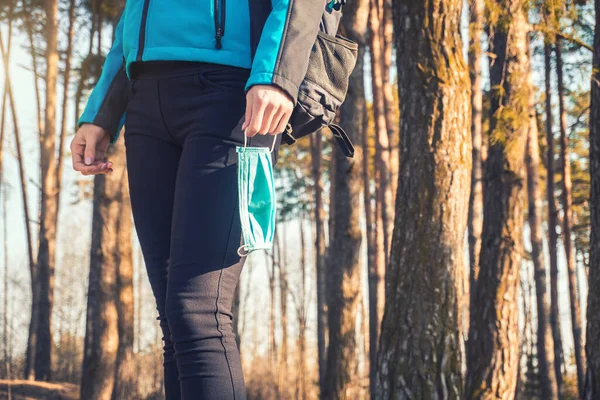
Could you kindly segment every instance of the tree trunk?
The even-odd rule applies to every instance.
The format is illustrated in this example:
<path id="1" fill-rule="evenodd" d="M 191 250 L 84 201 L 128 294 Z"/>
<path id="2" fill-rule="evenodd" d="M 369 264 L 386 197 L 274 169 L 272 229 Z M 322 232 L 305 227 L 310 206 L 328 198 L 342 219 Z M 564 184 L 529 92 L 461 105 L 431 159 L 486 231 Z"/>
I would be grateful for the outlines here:
<path id="1" fill-rule="evenodd" d="M 369 115 L 366 109 L 365 110 L 361 140 L 363 151 L 362 165 L 363 181 L 363 196 L 365 215 L 367 245 L 368 275 L 368 297 L 369 353 L 369 391 L 371 399 L 376 399 L 376 375 L 377 347 L 379 334 L 379 330 L 382 314 L 379 310 L 379 305 L 380 299 L 385 297 L 385 293 L 379 291 L 380 283 L 385 280 L 385 276 L 379 276 L 377 257 L 376 239 L 374 229 L 374 217 L 373 198 L 371 190 L 371 166 L 369 161 L 370 157 L 368 137 L 369 123 Z"/>
<path id="2" fill-rule="evenodd" d="M 306 324 L 307 326 L 306 316 L 306 252 L 304 220 L 304 214 L 301 214 L 300 221 L 300 243 L 301 251 L 300 256 L 301 278 L 299 302 L 297 311 L 298 327 L 297 347 L 298 351 L 298 360 L 296 374 L 296 399 L 303 400 L 307 399 L 306 386 Z"/>
<path id="3" fill-rule="evenodd" d="M 41 137 L 44 131 L 44 125 L 42 116 L 41 97 L 42 91 L 39 84 L 38 62 L 38 58 L 35 46 L 33 26 L 31 18 L 33 14 L 33 10 L 28 7 L 27 2 L 24 2 L 24 25 L 28 38 L 29 50 L 32 60 L 32 69 L 34 81 L 34 86 L 36 97 L 36 108 L 37 126 L 38 130 L 37 134 Z"/>
<path id="4" fill-rule="evenodd" d="M 458 289 L 463 273 L 463 245 L 468 203 L 464 193 L 468 191 L 471 169 L 470 109 L 469 104 L 470 88 L 466 63 L 463 59 L 460 32 L 462 0 L 434 0 L 426 2 L 399 0 L 394 2 L 394 22 L 398 60 L 400 110 L 401 164 L 399 176 L 397 204 L 390 262 L 386 275 L 386 299 L 378 355 L 378 399 L 460 399 L 462 394 Z"/>
<path id="5" fill-rule="evenodd" d="M 120 144 L 115 150 L 111 158 L 114 163 L 122 166 L 120 173 L 111 175 L 111 179 L 115 179 L 115 184 L 120 185 L 118 197 L 120 218 L 116 221 L 117 247 L 117 265 L 116 288 L 118 323 L 118 347 L 115 372 L 115 383 L 112 395 L 113 400 L 129 398 L 137 394 L 136 379 L 136 366 L 133 349 L 134 341 L 134 309 L 133 266 L 132 233 L 133 224 L 125 163 L 125 148 Z"/>
<path id="6" fill-rule="evenodd" d="M 270 305 L 269 312 L 269 357 L 272 362 L 276 362 L 277 346 L 275 335 L 275 317 L 276 319 L 275 310 L 275 276 L 276 264 L 280 262 L 280 250 L 278 244 L 278 240 L 279 232 L 276 231 L 274 238 L 275 248 L 272 254 L 270 269 L 268 264 L 267 267 L 267 271 L 269 282 Z"/>
<path id="7" fill-rule="evenodd" d="M 492 4 L 499 12 L 491 49 L 495 56 L 490 72 L 491 98 L 490 145 L 484 169 L 484 220 L 482 233 L 479 277 L 474 289 L 467 353 L 467 368 L 466 397 L 479 399 L 514 398 L 517 381 L 519 358 L 518 304 L 517 299 L 523 244 L 522 239 L 525 174 L 524 162 L 529 120 L 529 97 L 528 26 L 524 0 L 496 0 Z"/>
<path id="8" fill-rule="evenodd" d="M 596 24 L 594 39 L 594 45 L 593 64 L 591 84 L 590 131 L 590 157 L 591 191 L 590 207 L 591 215 L 591 230 L 589 266 L 589 288 L 587 306 L 587 333 L 585 349 L 588 366 L 583 396 L 584 400 L 592 400 L 600 398 L 600 0 L 595 0 Z"/>
<path id="9" fill-rule="evenodd" d="M 324 390 L 320 397 L 325 400 L 357 398 L 352 383 L 357 362 L 356 357 L 356 320 L 360 296 L 360 249 L 362 235 L 360 228 L 360 205 L 363 148 L 360 144 L 360 134 L 365 113 L 363 62 L 364 50 L 360 50 L 357 65 L 351 77 L 347 99 L 340 111 L 340 123 L 347 127 L 350 138 L 356 145 L 356 152 L 353 159 L 346 158 L 334 145 L 332 157 L 335 170 L 332 180 L 332 212 L 330 217 L 333 221 L 330 233 L 331 240 L 328 252 L 328 312 L 329 344 L 327 352 L 327 365 Z M 345 14 L 342 23 L 344 31 L 348 38 L 364 45 L 369 9 L 369 0 L 360 0 L 346 5 Z"/>
<path id="10" fill-rule="evenodd" d="M 481 247 L 481 235 L 483 223 L 483 187 L 482 183 L 483 173 L 482 154 L 483 130 L 482 126 L 483 108 L 482 75 L 481 59 L 482 55 L 481 41 L 483 32 L 484 14 L 484 0 L 470 0 L 469 6 L 470 10 L 469 43 L 469 69 L 471 85 L 471 99 L 472 117 L 471 124 L 472 146 L 472 169 L 468 219 L 468 233 L 470 272 L 469 287 L 465 292 L 465 302 L 472 293 L 476 283 L 479 271 L 479 255 Z M 465 306 L 466 331 L 468 332 L 469 306 L 472 299 Z"/>
<path id="11" fill-rule="evenodd" d="M 560 325 L 560 316 L 558 306 L 558 262 L 557 243 L 558 241 L 556 229 L 557 223 L 557 216 L 556 205 L 554 195 L 555 188 L 554 147 L 552 105 L 551 72 L 551 45 L 546 41 L 544 48 L 545 70 L 546 118 L 546 130 L 547 152 L 546 160 L 547 178 L 546 186 L 547 194 L 548 222 L 548 242 L 550 263 L 551 299 L 550 322 L 552 329 L 554 345 L 554 366 L 559 392 L 562 385 L 562 361 L 563 357 L 562 348 L 562 335 Z"/>
<path id="12" fill-rule="evenodd" d="M 390 78 L 390 72 L 392 65 L 393 42 L 394 36 L 393 28 L 392 7 L 391 0 L 382 0 L 381 28 L 382 48 L 382 64 L 383 96 L 386 122 L 386 126 L 388 134 L 390 161 L 390 186 L 392 200 L 391 203 L 391 212 L 394 212 L 394 207 L 397 190 L 399 166 L 399 126 L 398 122 L 399 114 L 398 105 L 394 97 L 393 87 Z M 390 215 L 390 221 L 394 221 L 394 215 Z"/>
<path id="13" fill-rule="evenodd" d="M 285 256 L 283 256 L 277 265 L 279 274 L 279 294 L 281 318 L 281 330 L 282 334 L 281 339 L 281 348 L 280 352 L 278 373 L 279 377 L 279 387 L 283 389 L 287 388 L 287 377 L 288 373 L 287 369 L 288 349 L 288 315 L 287 304 L 288 292 L 287 271 L 285 270 L 286 260 Z M 282 243 L 285 243 L 285 231 L 282 230 L 282 235 L 278 237 L 280 241 L 278 248 L 283 253 L 283 247 Z"/>
<path id="14" fill-rule="evenodd" d="M 119 242 L 122 238 L 118 235 L 120 220 L 123 216 L 122 199 L 124 195 L 123 174 L 99 175 L 95 177 L 91 251 L 90 256 L 90 268 L 84 355 L 82 372 L 81 399 L 98 400 L 111 399 L 115 382 L 115 370 L 119 345 L 119 322 L 118 287 L 120 276 L 119 260 Z M 116 146 L 110 146 L 107 155 L 111 158 L 118 155 L 113 153 Z"/>
<path id="15" fill-rule="evenodd" d="M 59 151 L 57 160 L 56 173 L 56 196 L 57 208 L 55 225 L 58 225 L 58 221 L 60 202 L 60 197 L 62 185 L 63 165 L 62 161 L 67 130 L 67 115 L 69 100 L 70 100 L 69 91 L 71 76 L 71 64 L 75 26 L 75 13 L 77 4 L 75 0 L 70 0 L 69 4 L 68 15 L 69 24 L 67 34 L 67 47 L 65 53 L 65 68 L 63 76 L 63 90 L 61 123 L 61 127 L 58 147 Z"/>
<path id="16" fill-rule="evenodd" d="M 326 291 L 325 248 L 326 248 L 325 237 L 324 209 L 323 204 L 323 190 L 321 176 L 322 154 L 322 132 L 320 131 L 310 136 L 311 159 L 312 167 L 312 176 L 314 184 L 314 196 L 315 200 L 314 205 L 315 231 L 315 249 L 316 257 L 315 261 L 316 271 L 317 311 L 317 333 L 318 355 L 319 379 L 319 387 L 322 392 L 325 384 L 324 378 L 326 366 L 325 362 L 326 350 L 326 328 L 327 324 Z"/>
<path id="17" fill-rule="evenodd" d="M 574 351 L 577 369 L 578 387 L 579 393 L 583 393 L 583 388 L 585 377 L 585 356 L 583 353 L 581 311 L 578 296 L 578 292 L 576 272 L 575 257 L 571 236 L 573 215 L 572 208 L 572 192 L 571 169 L 569 157 L 570 152 L 569 147 L 569 139 L 566 132 L 567 126 L 567 112 L 564 103 L 564 86 L 562 52 L 562 44 L 561 39 L 557 37 L 555 46 L 558 94 L 559 102 L 560 126 L 561 148 L 560 147 L 561 170 L 563 181 L 562 195 L 561 195 L 564 214 L 563 219 L 563 239 L 568 277 L 571 318 L 571 322 L 574 342 Z"/>
<path id="18" fill-rule="evenodd" d="M 547 293 L 546 271 L 543 248 L 542 231 L 542 212 L 541 197 L 539 185 L 540 180 L 539 171 L 540 166 L 539 159 L 539 153 L 537 119 L 535 113 L 535 96 L 532 90 L 530 102 L 530 120 L 527 145 L 526 162 L 527 170 L 528 206 L 528 221 L 530 230 L 536 294 L 537 314 L 537 355 L 542 399 L 558 399 L 558 389 L 554 367 L 554 356 L 553 349 L 554 345 L 551 327 L 549 323 L 550 309 Z"/>
<path id="19" fill-rule="evenodd" d="M 4 262 L 4 287 L 3 294 L 4 292 L 3 337 L 3 355 L 5 363 L 5 379 L 10 380 L 12 379 L 11 367 L 11 359 L 9 349 L 9 324 L 8 320 L 9 310 L 9 304 L 8 300 L 9 296 L 9 284 L 8 286 L 9 277 L 8 268 L 9 270 L 8 251 L 8 232 L 7 209 L 7 192 L 5 188 L 4 193 L 0 193 L 2 197 L 3 244 Z M 0 143 L 3 139 L 4 127 L 2 123 L 2 134 L 0 138 Z M 3 176 L 0 172 L 0 180 L 2 180 Z M 10 400 L 10 387 L 9 390 L 9 400 Z M 0 159 L 2 154 L 0 150 Z"/>
<path id="20" fill-rule="evenodd" d="M 390 147 L 386 122 L 385 98 L 383 82 L 383 61 L 382 42 L 380 32 L 380 27 L 382 20 L 379 13 L 378 0 L 370 0 L 369 27 L 369 39 L 372 81 L 373 103 L 373 109 L 375 124 L 375 139 L 376 197 L 379 208 L 380 206 L 381 224 L 378 220 L 377 235 L 383 235 L 377 241 L 384 246 L 377 249 L 383 252 L 383 263 L 378 264 L 384 268 L 388 265 L 391 234 L 392 230 L 393 212 L 391 179 Z"/>
<path id="21" fill-rule="evenodd" d="M 32 289 L 32 310 L 28 336 L 24 374 L 24 378 L 30 380 L 34 380 L 34 369 L 35 353 L 37 338 L 37 328 L 38 319 L 37 315 L 39 294 L 37 290 L 37 266 L 34 260 L 33 249 L 33 242 L 30 221 L 27 185 L 27 181 L 25 176 L 24 163 L 20 138 L 20 133 L 18 120 L 16 112 L 16 106 L 12 92 L 8 54 L 5 50 L 2 37 L 2 33 L 0 29 L 0 54 L 3 60 L 3 64 L 5 73 L 5 86 L 8 93 L 8 97 L 12 119 L 17 157 L 19 168 L 19 177 L 21 188 L 22 200 L 24 215 L 24 222 L 26 230 L 27 246 L 31 285 Z"/>
<path id="22" fill-rule="evenodd" d="M 56 112 L 58 65 L 59 58 L 58 49 L 58 0 L 46 0 L 46 60 L 45 111 L 44 132 L 41 139 L 40 164 L 41 171 L 39 247 L 38 258 L 38 277 L 40 288 L 36 358 L 35 363 L 35 372 L 36 380 L 51 381 L 51 360 L 53 344 L 52 337 L 52 311 L 54 300 L 54 286 L 57 218 L 58 208 L 56 185 Z"/>

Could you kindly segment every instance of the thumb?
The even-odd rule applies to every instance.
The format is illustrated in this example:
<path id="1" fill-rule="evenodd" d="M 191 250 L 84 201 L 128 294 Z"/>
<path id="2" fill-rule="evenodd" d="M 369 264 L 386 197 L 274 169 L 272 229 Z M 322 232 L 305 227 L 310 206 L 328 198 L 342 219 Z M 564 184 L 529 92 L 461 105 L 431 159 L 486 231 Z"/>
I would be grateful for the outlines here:
<path id="1" fill-rule="evenodd" d="M 84 158 L 85 156 L 84 162 L 86 165 L 90 165 L 94 163 L 95 159 L 96 150 L 97 142 L 97 136 L 95 135 L 88 135 L 86 138 L 85 149 Z"/>

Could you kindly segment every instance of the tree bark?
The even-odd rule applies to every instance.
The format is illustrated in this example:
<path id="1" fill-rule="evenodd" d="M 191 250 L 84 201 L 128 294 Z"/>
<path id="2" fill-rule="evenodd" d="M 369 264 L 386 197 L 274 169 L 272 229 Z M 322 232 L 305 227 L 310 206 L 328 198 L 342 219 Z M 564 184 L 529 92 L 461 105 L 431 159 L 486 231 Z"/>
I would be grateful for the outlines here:
<path id="1" fill-rule="evenodd" d="M 51 381 L 52 338 L 52 312 L 54 300 L 54 282 L 55 268 L 57 215 L 58 209 L 56 186 L 56 114 L 58 63 L 59 59 L 58 48 L 58 0 L 46 0 L 46 69 L 45 92 L 45 112 L 44 131 L 41 139 L 40 164 L 41 171 L 39 247 L 38 258 L 38 278 L 40 287 L 38 333 L 35 367 L 36 380 Z"/>
<path id="2" fill-rule="evenodd" d="M 583 399 L 588 400 L 600 399 L 600 0 L 595 0 L 596 24 L 594 39 L 594 47 L 591 87 L 590 124 L 590 158 L 591 192 L 590 206 L 591 216 L 591 230 L 589 268 L 589 288 L 587 306 L 587 333 L 585 349 L 588 364 Z"/>
<path id="3" fill-rule="evenodd" d="M 525 175 L 524 160 L 529 120 L 529 97 L 528 26 L 524 0 L 497 0 L 492 3 L 499 13 L 490 50 L 496 55 L 490 71 L 491 98 L 490 145 L 484 169 L 484 217 L 479 277 L 474 289 L 467 353 L 467 368 L 466 397 L 481 399 L 514 399 L 519 366 L 519 355 L 518 306 L 517 297 L 523 245 L 522 237 Z"/>
<path id="4" fill-rule="evenodd" d="M 122 165 L 121 170 L 111 176 L 116 185 L 120 185 L 117 200 L 119 204 L 119 217 L 116 223 L 117 246 L 116 250 L 117 260 L 116 290 L 118 322 L 118 347 L 116 359 L 115 378 L 115 384 L 113 388 L 112 399 L 116 400 L 128 398 L 137 395 L 136 378 L 136 362 L 134 356 L 134 311 L 133 262 L 132 235 L 133 225 L 126 168 L 125 167 L 125 149 L 121 142 L 115 150 L 111 158 L 115 164 Z"/>
<path id="5" fill-rule="evenodd" d="M 471 165 L 470 108 L 469 104 L 470 88 L 466 63 L 463 58 L 460 31 L 462 0 L 435 0 L 424 2 L 396 0 L 394 4 L 394 22 L 397 53 L 403 55 L 397 59 L 399 77 L 401 160 L 391 258 L 386 275 L 386 300 L 378 352 L 378 399 L 460 399 L 462 395 L 458 288 L 463 274 L 463 248 L 468 202 L 464 194 L 469 188 Z"/>
<path id="6" fill-rule="evenodd" d="M 335 189 L 332 193 L 332 225 L 330 247 L 328 253 L 328 311 L 329 345 L 327 351 L 325 388 L 320 397 L 325 400 L 357 398 L 352 383 L 356 365 L 356 320 L 360 296 L 360 248 L 362 236 L 360 228 L 360 205 L 363 148 L 360 144 L 360 132 L 362 128 L 365 108 L 363 64 L 364 50 L 360 50 L 357 65 L 350 79 L 349 89 L 347 98 L 339 113 L 341 124 L 349 128 L 348 135 L 356 145 L 356 151 L 353 159 L 346 158 L 337 147 L 334 147 L 332 156 L 335 169 L 332 184 Z M 350 39 L 361 44 L 365 41 L 369 8 L 369 0 L 360 0 L 346 5 L 345 14 L 342 23 L 345 34 Z"/>
<path id="7" fill-rule="evenodd" d="M 326 351 L 326 332 L 327 320 L 326 297 L 326 289 L 325 248 L 326 250 L 323 198 L 323 191 L 321 175 L 322 155 L 322 132 L 320 131 L 310 136 L 311 162 L 314 190 L 315 246 L 316 287 L 317 295 L 317 334 L 318 356 L 319 378 L 319 388 L 323 392 L 325 383 L 324 379 L 326 367 L 325 361 Z"/>
<path id="8" fill-rule="evenodd" d="M 286 381 L 288 373 L 287 369 L 288 349 L 288 311 L 287 307 L 288 291 L 287 272 L 285 268 L 286 262 L 285 256 L 280 258 L 280 262 L 277 264 L 279 276 L 279 298 L 280 302 L 281 338 L 281 345 L 279 359 L 278 375 L 279 379 L 279 387 L 283 389 L 287 388 L 287 381 Z M 277 238 L 280 242 L 278 248 L 283 253 L 283 247 L 282 243 L 285 243 L 285 231 L 281 231 L 282 235 Z"/>
<path id="9" fill-rule="evenodd" d="M 382 64 L 383 96 L 386 122 L 386 126 L 388 134 L 390 161 L 390 186 L 392 200 L 391 203 L 391 212 L 394 212 L 394 207 L 397 190 L 399 166 L 399 113 L 398 104 L 395 100 L 390 74 L 392 63 L 393 44 L 394 38 L 391 0 L 382 0 L 383 4 L 380 8 L 382 11 L 381 17 L 382 59 Z M 394 221 L 394 216 L 390 215 L 390 221 Z"/>
<path id="10" fill-rule="evenodd" d="M 530 120 L 527 145 L 526 162 L 527 170 L 528 206 L 528 220 L 530 232 L 534 270 L 537 312 L 537 355 L 542 399 L 558 399 L 558 388 L 554 366 L 554 355 L 553 351 L 554 345 L 551 327 L 549 323 L 550 309 L 547 292 L 546 270 L 544 256 L 542 234 L 542 214 L 541 195 L 539 185 L 540 180 L 539 171 L 540 170 L 537 119 L 535 112 L 535 97 L 532 90 L 530 104 Z"/>
<path id="11" fill-rule="evenodd" d="M 471 85 L 471 99 L 472 117 L 471 124 L 472 146 L 472 169 L 468 219 L 468 233 L 470 272 L 469 287 L 465 294 L 465 299 L 472 294 L 479 272 L 479 255 L 481 247 L 481 235 L 483 223 L 483 186 L 482 182 L 483 174 L 482 153 L 483 131 L 482 127 L 483 109 L 482 76 L 481 60 L 482 56 L 481 42 L 483 31 L 484 15 L 484 0 L 470 0 L 469 53 L 469 70 Z M 468 325 L 469 315 L 468 310 L 469 306 L 467 303 L 465 317 L 467 324 L 466 330 L 468 333 Z"/>
<path id="12" fill-rule="evenodd" d="M 297 307 L 298 334 L 297 339 L 298 360 L 296 374 L 296 388 L 295 399 L 304 400 L 307 398 L 306 369 L 306 328 L 307 324 L 306 311 L 306 254 L 304 213 L 300 215 L 300 244 L 301 250 L 300 257 L 301 277 L 299 303 Z"/>
<path id="13" fill-rule="evenodd" d="M 63 90 L 61 122 L 61 127 L 59 139 L 58 153 L 56 171 L 56 184 L 57 208 L 55 225 L 58 225 L 58 220 L 60 205 L 60 198 L 62 186 L 63 165 L 62 161 L 67 130 L 67 116 L 68 106 L 70 98 L 69 94 L 69 90 L 71 78 L 73 43 L 75 28 L 75 12 L 77 4 L 75 0 L 70 0 L 69 4 L 68 15 L 69 24 L 67 34 L 67 47 L 65 53 L 65 67 L 63 77 Z"/>
<path id="14" fill-rule="evenodd" d="M 574 351 L 577 369 L 578 387 L 580 395 L 583 391 L 583 387 L 585 378 L 585 356 L 583 352 L 582 335 L 581 309 L 579 304 L 576 272 L 575 257 L 571 236 L 573 215 L 572 206 L 572 191 L 571 168 L 569 157 L 570 152 L 569 147 L 569 139 L 566 132 L 567 126 L 567 113 L 564 102 L 565 102 L 562 53 L 562 43 L 560 38 L 556 38 L 555 48 L 560 121 L 560 129 L 561 145 L 560 150 L 561 168 L 561 172 L 563 180 L 563 186 L 561 196 L 564 214 L 563 219 L 563 239 L 568 276 L 570 308 L 571 314 L 571 321 L 574 343 Z"/>
<path id="15" fill-rule="evenodd" d="M 82 371 L 81 398 L 92 400 L 110 400 L 115 386 L 115 372 L 119 343 L 119 314 L 118 295 L 119 265 L 120 257 L 118 253 L 120 236 L 115 233 L 119 231 L 119 221 L 123 216 L 122 202 L 124 186 L 122 173 L 111 176 L 97 175 L 94 181 L 94 200 L 92 226 L 92 238 L 90 256 L 90 267 L 84 357 Z M 113 158 L 116 146 L 110 146 L 106 156 Z"/>
<path id="16" fill-rule="evenodd" d="M 554 146 L 552 104 L 551 71 L 551 55 L 552 51 L 551 46 L 547 39 L 544 48 L 545 70 L 546 118 L 546 130 L 547 152 L 546 160 L 547 178 L 546 186 L 547 196 L 548 220 L 548 242 L 550 263 L 551 299 L 550 322 L 552 328 L 554 345 L 554 366 L 559 392 L 562 385 L 562 362 L 563 358 L 562 341 L 562 335 L 560 325 L 560 316 L 558 306 L 558 260 L 557 245 L 558 239 L 556 230 L 557 222 L 557 213 L 554 195 L 555 189 Z"/>
<path id="17" fill-rule="evenodd" d="M 371 188 L 372 183 L 368 135 L 369 125 L 369 115 L 367 110 L 365 109 L 361 139 L 361 143 L 363 148 L 362 168 L 363 178 L 363 196 L 365 215 L 367 245 L 368 275 L 368 298 L 369 352 L 369 392 L 372 400 L 376 398 L 376 375 L 377 349 L 379 334 L 379 330 L 382 314 L 379 308 L 380 299 L 385 297 L 385 293 L 379 290 L 382 281 L 385 282 L 385 276 L 379 276 L 377 257 L 376 239 L 374 229 L 374 220 L 375 218 Z"/>
<path id="18" fill-rule="evenodd" d="M 378 240 L 384 247 L 378 247 L 378 251 L 383 251 L 383 258 L 384 262 L 379 264 L 384 268 L 388 265 L 391 234 L 393 227 L 392 223 L 394 213 L 392 200 L 390 146 L 386 121 L 385 96 L 383 78 L 384 71 L 382 63 L 383 56 L 380 26 L 382 22 L 379 11 L 378 0 L 370 0 L 369 27 L 369 39 L 372 81 L 373 103 L 373 110 L 375 122 L 375 139 L 376 195 L 377 203 L 380 208 L 381 224 L 378 223 L 377 235 L 383 235 Z"/>
<path id="19" fill-rule="evenodd" d="M 3 317 L 3 355 L 5 363 L 5 379 L 10 380 L 12 379 L 12 366 L 9 348 L 9 322 L 8 318 L 9 314 L 9 284 L 8 286 L 9 277 L 8 268 L 9 270 L 8 253 L 8 232 L 7 209 L 7 190 L 0 194 L 2 197 L 3 244 L 4 262 L 4 291 L 4 301 L 3 308 L 4 312 Z M 2 126 L 2 134 L 0 138 L 0 142 L 3 140 L 4 126 Z M 0 180 L 3 178 L 0 167 Z M 9 400 L 10 400 L 10 387 L 9 389 Z M 0 152 L 0 158 L 2 153 Z"/>

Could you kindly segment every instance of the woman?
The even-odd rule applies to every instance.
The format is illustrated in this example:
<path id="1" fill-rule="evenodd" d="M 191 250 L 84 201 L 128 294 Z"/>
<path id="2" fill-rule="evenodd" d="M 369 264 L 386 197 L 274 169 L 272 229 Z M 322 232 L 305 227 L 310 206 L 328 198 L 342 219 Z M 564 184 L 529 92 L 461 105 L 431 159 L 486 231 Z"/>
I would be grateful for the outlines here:
<path id="1" fill-rule="evenodd" d="M 232 305 L 234 293 L 244 262 L 236 252 L 242 241 L 237 199 L 237 158 L 235 147 L 244 143 L 244 132 L 252 146 L 270 146 L 275 139 L 274 163 L 283 132 L 297 98 L 298 86 L 303 79 L 324 7 L 324 0 L 128 0 L 117 28 L 115 41 L 106 59 L 101 76 L 79 121 L 79 129 L 72 142 L 73 168 L 85 175 L 112 173 L 113 164 L 104 158 L 108 145 L 116 142 L 123 124 L 133 216 L 156 303 L 164 344 L 164 372 L 166 399 L 244 399 L 246 395 L 240 359 L 232 327 Z"/>

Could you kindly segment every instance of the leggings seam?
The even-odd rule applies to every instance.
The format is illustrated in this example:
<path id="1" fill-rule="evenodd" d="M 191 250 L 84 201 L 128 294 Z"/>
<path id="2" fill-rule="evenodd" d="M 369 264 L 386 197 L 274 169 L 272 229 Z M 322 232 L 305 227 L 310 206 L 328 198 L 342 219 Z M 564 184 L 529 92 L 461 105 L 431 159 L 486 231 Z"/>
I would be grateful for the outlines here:
<path id="1" fill-rule="evenodd" d="M 217 325 L 217 329 L 220 334 L 220 341 L 224 351 L 225 358 L 230 376 L 232 386 L 233 396 L 234 400 L 235 400 L 236 396 L 235 386 L 230 364 L 228 356 L 226 347 L 224 343 L 224 336 L 223 332 L 220 327 L 220 320 L 219 305 L 221 286 L 221 282 L 227 254 L 227 251 L 226 251 L 222 261 L 219 276 L 217 288 L 216 305 L 215 317 Z M 227 246 L 231 237 L 231 232 L 233 228 L 233 220 L 235 213 L 235 208 L 230 223 L 230 228 L 227 241 Z"/>
<path id="2" fill-rule="evenodd" d="M 167 125 L 166 119 L 163 112 L 162 107 L 160 92 L 160 82 L 158 79 L 156 82 L 157 93 L 158 105 L 160 116 L 166 131 L 169 136 L 173 142 L 173 143 L 177 143 L 176 139 L 170 131 Z"/>

